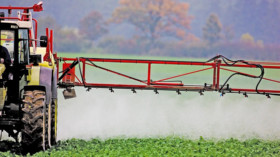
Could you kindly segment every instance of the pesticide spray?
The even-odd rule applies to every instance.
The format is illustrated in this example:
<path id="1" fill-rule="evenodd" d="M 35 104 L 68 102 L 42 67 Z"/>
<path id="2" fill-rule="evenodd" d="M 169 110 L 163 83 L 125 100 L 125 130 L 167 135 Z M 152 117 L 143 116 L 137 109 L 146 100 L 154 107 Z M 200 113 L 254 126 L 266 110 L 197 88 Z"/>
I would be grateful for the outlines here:
<path id="1" fill-rule="evenodd" d="M 94 89 L 90 92 L 86 92 L 81 89 L 77 98 L 69 100 L 64 100 L 60 95 L 58 122 L 58 136 L 59 140 L 74 138 L 88 139 L 95 138 L 101 139 L 116 138 L 154 138 L 172 136 L 181 137 L 191 139 L 197 139 L 201 136 L 208 139 L 221 139 L 236 138 L 242 140 L 253 138 L 258 138 L 268 140 L 280 139 L 280 112 L 279 97 L 274 97 L 270 100 L 260 96 L 251 96 L 245 99 L 243 95 L 234 95 L 228 94 L 221 98 L 218 93 L 206 93 L 205 96 L 201 96 L 197 93 L 182 93 L 182 95 L 176 95 L 176 93 L 162 92 L 157 96 L 151 91 L 136 91 L 140 94 L 133 94 L 129 91 L 119 90 L 112 93 L 104 89 Z"/>

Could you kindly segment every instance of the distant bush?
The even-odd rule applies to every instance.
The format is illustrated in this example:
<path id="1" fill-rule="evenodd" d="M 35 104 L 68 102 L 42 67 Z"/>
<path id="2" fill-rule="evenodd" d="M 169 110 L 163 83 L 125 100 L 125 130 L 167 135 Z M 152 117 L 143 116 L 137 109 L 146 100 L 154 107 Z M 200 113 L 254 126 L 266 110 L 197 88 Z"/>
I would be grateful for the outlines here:
<path id="1" fill-rule="evenodd" d="M 145 40 L 137 39 L 126 39 L 119 37 L 109 38 L 104 39 L 99 43 L 98 47 L 102 48 L 106 53 L 121 54 L 151 55 L 162 56 L 187 57 L 194 57 L 198 58 L 204 57 L 208 58 L 220 54 L 225 56 L 229 58 L 241 59 L 260 60 L 280 60 L 280 46 L 276 45 L 265 45 L 260 42 L 253 43 L 243 42 L 222 42 L 211 45 L 209 45 L 203 42 L 187 43 L 180 41 L 160 41 L 156 43 L 153 49 L 148 49 L 149 43 Z"/>
<path id="2" fill-rule="evenodd" d="M 64 28 L 57 30 L 55 35 L 54 38 L 54 46 L 56 51 L 69 52 L 80 52 L 87 49 L 91 48 L 92 42 L 86 39 L 82 36 L 79 33 L 77 29 L 71 28 Z"/>
<path id="3" fill-rule="evenodd" d="M 107 37 L 109 38 L 105 38 L 99 42 L 98 47 L 102 48 L 105 52 L 113 54 L 137 54 L 135 55 L 147 54 L 147 50 L 148 42 L 145 40 L 129 39 L 125 39 L 121 37 Z"/>

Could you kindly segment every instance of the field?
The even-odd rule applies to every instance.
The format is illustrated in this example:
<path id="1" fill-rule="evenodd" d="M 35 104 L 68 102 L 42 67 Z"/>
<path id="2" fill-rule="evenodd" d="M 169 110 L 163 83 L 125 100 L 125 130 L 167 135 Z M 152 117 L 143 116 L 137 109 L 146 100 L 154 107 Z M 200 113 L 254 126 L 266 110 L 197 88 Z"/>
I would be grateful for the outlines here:
<path id="1" fill-rule="evenodd" d="M 134 138 L 130 139 L 111 139 L 104 141 L 102 141 L 95 139 L 87 141 L 84 140 L 74 139 L 63 141 L 59 141 L 58 145 L 49 150 L 32 155 L 32 156 L 37 157 L 53 156 L 51 157 L 64 156 L 66 157 L 71 156 L 140 156 L 209 156 L 261 156 L 259 157 L 268 156 L 280 156 L 280 141 L 264 141 L 255 139 L 243 141 L 239 141 L 234 139 L 230 139 L 221 141 L 204 140 L 202 137 L 198 140 L 188 140 L 180 138 L 174 138 L 166 137 L 168 138 L 150 139 L 138 139 Z M 18 156 L 8 152 L 4 153 L 0 153 L 0 156 Z"/>
<path id="2" fill-rule="evenodd" d="M 271 99 L 267 99 L 263 96 L 252 95 L 247 100 L 241 95 L 234 95 L 228 94 L 222 97 L 216 92 L 203 94 L 206 96 L 202 97 L 197 93 L 183 93 L 179 95 L 175 92 L 169 92 L 159 91 L 160 95 L 155 95 L 153 91 L 137 91 L 137 94 L 133 94 L 130 90 L 115 90 L 115 93 L 111 93 L 108 89 L 94 89 L 88 92 L 81 88 L 76 90 L 77 94 L 77 98 L 70 100 L 64 100 L 60 90 L 59 94 L 58 136 L 59 140 L 58 144 L 49 150 L 37 153 L 31 156 L 128 156 L 248 156 L 280 156 L 280 109 L 278 96 Z M 155 80 L 183 73 L 201 68 L 176 66 L 160 66 L 154 65 L 152 71 L 152 78 Z M 115 81 L 122 82 L 127 80 L 93 69 L 88 69 L 87 74 L 87 81 L 105 82 L 110 83 Z M 136 77 L 140 77 L 139 72 L 146 73 L 147 67 L 143 65 L 128 66 L 127 64 L 119 65 L 115 64 L 111 65 L 104 63 L 97 64 L 117 71 L 124 70 L 129 74 Z M 206 71 L 189 77 L 179 78 L 185 83 L 192 82 L 200 84 L 211 83 L 213 71 Z M 140 57 L 136 56 L 124 56 L 95 54 L 94 57 L 117 58 L 180 60 L 194 60 L 185 58 Z M 258 80 L 247 79 L 241 77 L 237 77 L 232 79 L 232 84 L 238 86 L 247 86 L 253 88 Z M 272 84 L 264 81 L 261 87 L 279 89 L 279 85 Z M 279 78 L 280 72 L 268 71 L 266 77 L 270 76 L 274 78 Z M 15 152 L 0 152 L 0 156 L 16 156 Z M 72 58 L 81 54 L 61 54 Z M 258 74 L 258 71 L 250 70 L 246 69 L 245 71 L 254 74 Z M 224 72 L 223 80 L 227 78 L 229 73 Z M 81 56 L 92 57 L 92 54 L 84 54 Z M 10 149 L 4 149 L 0 142 L 0 151 Z M 205 61 L 208 59 L 200 59 L 199 60 Z"/>

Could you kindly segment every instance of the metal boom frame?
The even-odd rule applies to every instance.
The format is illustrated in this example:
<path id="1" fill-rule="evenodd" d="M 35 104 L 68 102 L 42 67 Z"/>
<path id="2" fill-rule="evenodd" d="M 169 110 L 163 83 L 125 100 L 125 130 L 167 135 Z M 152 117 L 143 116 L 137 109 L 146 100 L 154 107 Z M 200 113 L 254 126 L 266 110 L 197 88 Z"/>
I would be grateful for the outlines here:
<path id="1" fill-rule="evenodd" d="M 258 89 L 258 86 L 261 80 L 265 80 L 276 83 L 280 83 L 280 81 L 269 78 L 265 78 L 262 73 L 260 76 L 253 75 L 229 69 L 226 67 L 253 68 L 260 68 L 264 74 L 264 69 L 280 69 L 280 63 L 274 62 L 250 62 L 238 60 L 239 61 L 233 61 L 226 58 L 222 56 L 217 56 L 205 62 L 185 61 L 150 60 L 126 59 L 93 58 L 57 58 L 57 66 L 59 70 L 59 62 L 63 62 L 65 64 L 62 72 L 59 72 L 62 74 L 57 73 L 58 78 L 58 86 L 61 88 L 70 88 L 76 86 L 83 86 L 88 89 L 95 88 L 109 88 L 113 93 L 113 89 L 131 89 L 135 94 L 135 89 L 148 90 L 154 90 L 158 95 L 158 90 L 168 90 L 177 91 L 178 94 L 181 94 L 180 91 L 198 91 L 202 96 L 204 91 L 219 91 L 222 95 L 226 93 L 243 93 L 246 98 L 248 94 L 261 94 L 266 96 L 270 98 L 270 95 L 280 95 L 280 90 Z M 92 83 L 86 81 L 86 67 L 88 66 L 94 67 L 141 83 L 142 84 L 114 84 L 96 83 Z M 185 73 L 154 81 L 151 79 L 152 67 L 153 64 L 170 65 L 178 65 L 201 66 L 205 66 L 205 68 Z M 148 69 L 146 70 L 148 71 L 146 75 L 147 80 L 143 80 L 109 69 L 97 65 L 95 64 L 99 62 L 106 63 L 119 63 L 142 64 L 146 64 Z M 235 75 L 242 75 L 253 78 L 259 78 L 260 80 L 255 89 L 239 88 L 230 88 L 227 82 L 232 76 L 222 85 L 220 83 L 220 75 L 222 70 L 231 72 Z M 195 85 L 191 84 L 190 85 L 186 85 L 181 82 L 167 82 L 168 80 L 179 77 L 193 74 L 201 72 L 207 70 L 213 70 L 213 80 L 212 84 Z M 73 70 L 74 66 L 78 66 L 81 75 L 80 80 L 77 76 Z M 72 77 L 72 81 L 66 81 L 65 78 L 68 74 Z"/>

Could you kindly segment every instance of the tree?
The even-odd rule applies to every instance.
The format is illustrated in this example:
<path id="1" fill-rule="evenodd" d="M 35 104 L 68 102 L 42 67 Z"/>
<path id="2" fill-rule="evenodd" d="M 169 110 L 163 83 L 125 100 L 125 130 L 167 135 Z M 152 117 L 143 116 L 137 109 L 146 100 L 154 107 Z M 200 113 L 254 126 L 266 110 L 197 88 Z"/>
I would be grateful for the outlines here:
<path id="1" fill-rule="evenodd" d="M 243 43 L 254 44 L 255 43 L 255 39 L 254 38 L 251 34 L 247 33 L 244 34 L 243 33 L 240 39 Z"/>
<path id="2" fill-rule="evenodd" d="M 105 28 L 105 24 L 102 16 L 99 12 L 93 11 L 92 11 L 83 18 L 81 19 L 80 24 L 79 30 L 81 34 L 85 36 L 87 39 L 92 40 L 96 40 L 108 32 L 109 31 Z"/>
<path id="3" fill-rule="evenodd" d="M 223 26 L 224 38 L 227 40 L 225 41 L 229 41 L 233 40 L 234 36 L 235 38 L 235 33 L 232 27 L 233 26 L 225 26 L 224 28 Z"/>
<path id="4" fill-rule="evenodd" d="M 203 37 L 206 42 L 211 45 L 217 42 L 221 39 L 222 35 L 221 33 L 222 29 L 222 25 L 217 15 L 215 14 L 211 14 L 208 19 L 205 26 L 203 28 Z"/>
<path id="5" fill-rule="evenodd" d="M 256 46 L 260 48 L 263 48 L 264 46 L 264 44 L 262 40 L 257 40 L 255 43 L 255 38 L 250 34 L 249 33 L 245 33 L 244 35 L 243 33 L 240 39 L 241 42 L 247 44 L 251 45 L 252 46 Z"/>
<path id="6" fill-rule="evenodd" d="M 38 35 L 46 35 L 46 28 L 49 28 L 55 30 L 53 31 L 57 31 L 61 29 L 61 26 L 58 25 L 55 19 L 51 16 L 42 16 L 37 19 L 38 23 L 38 31 L 37 29 Z"/>
<path id="7" fill-rule="evenodd" d="M 192 17 L 188 15 L 189 5 L 188 3 L 180 2 L 176 0 L 120 0 L 119 2 L 120 6 L 115 9 L 113 13 L 111 21 L 115 23 L 128 23 L 136 27 L 142 37 L 144 37 L 150 41 L 152 46 L 158 38 L 165 36 L 169 36 L 175 37 L 179 39 L 183 39 L 187 34 L 186 30 L 190 29 L 190 25 Z"/>
<path id="8" fill-rule="evenodd" d="M 39 24 L 38 27 L 38 35 L 46 35 L 46 28 L 52 29 L 54 32 L 54 48 L 56 51 L 69 52 L 79 52 L 84 46 L 85 48 L 85 43 L 81 37 L 79 35 L 78 30 L 74 28 L 64 27 L 60 26 L 53 17 L 49 16 L 43 16 L 37 19 Z"/>

